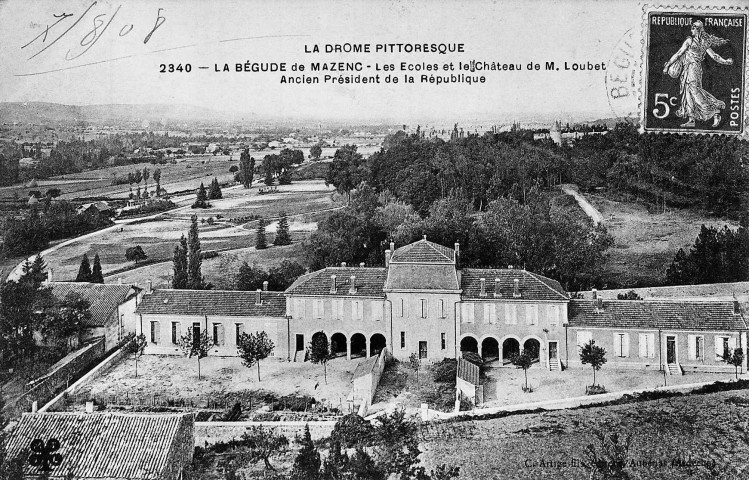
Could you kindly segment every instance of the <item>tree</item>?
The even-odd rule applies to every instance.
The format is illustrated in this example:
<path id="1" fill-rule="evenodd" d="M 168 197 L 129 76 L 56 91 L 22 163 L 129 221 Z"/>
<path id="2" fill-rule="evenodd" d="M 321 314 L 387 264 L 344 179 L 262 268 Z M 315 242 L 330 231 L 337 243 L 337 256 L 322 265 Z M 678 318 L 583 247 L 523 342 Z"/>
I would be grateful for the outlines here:
<path id="1" fill-rule="evenodd" d="M 258 221 L 258 225 L 256 231 L 256 238 L 255 247 L 257 250 L 266 249 L 267 247 L 267 243 L 265 229 L 265 220 L 261 217 Z"/>
<path id="2" fill-rule="evenodd" d="M 35 351 L 34 331 L 36 326 L 42 321 L 43 313 L 40 303 L 51 305 L 53 302 L 48 288 L 37 288 L 32 282 L 16 282 L 11 280 L 0 284 L 0 351 L 7 352 L 17 360 L 30 356 Z"/>
<path id="3" fill-rule="evenodd" d="M 722 359 L 726 363 L 735 366 L 735 372 L 736 378 L 738 381 L 738 369 L 743 366 L 744 354 L 743 350 L 740 346 L 732 350 L 725 348 Z"/>
<path id="4" fill-rule="evenodd" d="M 88 256 L 84 252 L 81 262 L 75 281 L 78 282 L 92 282 L 92 273 L 90 264 Z"/>
<path id="5" fill-rule="evenodd" d="M 178 245 L 174 247 L 173 260 L 173 269 L 172 288 L 177 289 L 188 289 L 188 273 L 187 275 L 188 267 L 188 247 L 186 238 L 183 234 Z"/>
<path id="6" fill-rule="evenodd" d="M 291 237 L 289 231 L 289 226 L 287 216 L 285 212 L 281 212 L 275 237 L 274 241 L 274 245 L 278 246 L 289 245 L 291 244 Z"/>
<path id="7" fill-rule="evenodd" d="M 71 292 L 62 301 L 54 301 L 54 304 L 44 309 L 44 317 L 41 332 L 47 341 L 51 340 L 66 353 L 73 349 L 80 341 L 80 336 L 83 326 L 89 322 L 92 316 L 90 309 L 90 303 L 79 294 Z"/>
<path id="8" fill-rule="evenodd" d="M 322 153 L 322 149 L 319 143 L 314 145 L 310 148 L 310 156 L 314 161 L 320 160 L 320 158 Z"/>
<path id="9" fill-rule="evenodd" d="M 208 199 L 219 199 L 223 198 L 222 193 L 220 186 L 216 177 L 215 176 L 210 185 L 208 195 Z"/>
<path id="10" fill-rule="evenodd" d="M 289 444 L 288 440 L 283 434 L 277 433 L 272 429 L 266 429 L 261 426 L 259 427 L 250 427 L 242 436 L 240 442 L 242 446 L 248 448 L 248 455 L 246 459 L 249 463 L 255 463 L 258 461 L 263 460 L 266 469 L 276 470 L 269 461 L 272 456 L 279 455 L 284 453 Z"/>
<path id="11" fill-rule="evenodd" d="M 145 335 L 141 333 L 133 338 L 131 342 L 128 345 L 129 352 L 132 353 L 135 361 L 135 377 L 138 378 L 138 364 L 139 358 L 143 355 L 145 347 L 147 346 L 147 340 Z"/>
<path id="12" fill-rule="evenodd" d="M 242 332 L 237 342 L 238 355 L 242 360 L 244 365 L 249 368 L 255 364 L 257 365 L 258 382 L 260 379 L 260 361 L 268 357 L 272 352 L 275 346 L 268 336 L 266 331 L 247 334 Z"/>
<path id="13" fill-rule="evenodd" d="M 623 293 L 618 294 L 617 297 L 618 300 L 642 300 L 642 296 L 641 298 L 634 290 L 630 290 L 629 292 Z"/>
<path id="14" fill-rule="evenodd" d="M 595 379 L 596 372 L 606 363 L 605 353 L 606 355 L 605 349 L 596 345 L 595 344 L 594 340 L 591 340 L 581 348 L 580 355 L 581 362 L 583 365 L 590 364 L 593 370 L 593 386 L 596 386 Z"/>
<path id="15" fill-rule="evenodd" d="M 511 358 L 512 364 L 518 368 L 522 368 L 524 372 L 525 376 L 525 385 L 523 389 L 525 392 L 529 392 L 527 374 L 527 370 L 531 367 L 534 361 L 534 357 L 531 353 L 524 349 L 520 354 L 514 354 Z"/>
<path id="16" fill-rule="evenodd" d="M 145 260 L 149 257 L 144 251 L 140 245 L 135 245 L 137 246 L 127 248 L 125 254 L 126 260 L 135 262 L 136 264 L 140 261 Z"/>
<path id="17" fill-rule="evenodd" d="M 142 172 L 139 170 L 135 170 L 135 171 L 133 174 L 133 182 L 139 185 L 143 177 L 142 176 Z"/>
<path id="18" fill-rule="evenodd" d="M 320 455 L 311 438 L 308 423 L 305 427 L 304 435 L 301 440 L 301 448 L 293 463 L 290 478 L 293 480 L 317 480 L 320 476 L 320 470 L 321 462 Z"/>
<path id="19" fill-rule="evenodd" d="M 156 184 L 156 197 L 160 196 L 161 189 L 160 184 L 161 176 L 161 172 L 160 168 L 156 168 L 154 171 L 152 176 L 154 181 Z"/>
<path id="20" fill-rule="evenodd" d="M 412 368 L 416 371 L 417 379 L 417 384 L 419 384 L 419 371 L 421 366 L 421 362 L 417 354 L 414 351 L 409 357 L 409 363 L 411 367 Z"/>
<path id="21" fill-rule="evenodd" d="M 47 265 L 43 258 L 40 254 L 37 254 L 32 263 L 26 259 L 22 267 L 22 275 L 18 281 L 22 283 L 29 282 L 37 288 L 48 278 L 48 274 L 46 271 Z"/>
<path id="22" fill-rule="evenodd" d="M 203 330 L 194 338 L 195 329 L 189 328 L 187 333 L 181 336 L 178 343 L 180 348 L 185 356 L 189 358 L 196 357 L 198 366 L 198 376 L 201 380 L 200 361 L 201 359 L 207 357 L 212 344 L 209 338 L 207 331 Z"/>
<path id="23" fill-rule="evenodd" d="M 103 272 L 102 274 L 102 268 L 99 255 L 96 252 L 94 259 L 92 272 L 90 282 L 94 283 L 104 284 Z"/>
<path id="24" fill-rule="evenodd" d="M 340 194 L 347 194 L 350 203 L 350 192 L 358 185 L 367 178 L 366 169 L 366 163 L 362 155 L 358 153 L 356 145 L 346 145 L 335 151 L 333 161 L 330 165 L 325 179 L 326 185 L 333 185 Z"/>
<path id="25" fill-rule="evenodd" d="M 201 270 L 202 265 L 201 250 L 201 245 L 199 237 L 199 231 L 197 215 L 191 216 L 191 225 L 188 233 L 187 242 L 187 289 L 202 290 L 209 288 L 205 282 Z"/>
<path id="26" fill-rule="evenodd" d="M 240 155 L 240 180 L 244 188 L 250 188 L 253 180 L 254 174 L 255 160 L 249 154 L 249 149 L 246 148 Z"/>
<path id="27" fill-rule="evenodd" d="M 322 364 L 324 368 L 324 373 L 325 383 L 327 384 L 327 362 L 335 357 L 331 352 L 330 346 L 326 334 L 319 332 L 314 334 L 308 348 L 308 355 L 311 362 L 317 364 Z"/>
<path id="28" fill-rule="evenodd" d="M 203 183 L 201 182 L 200 186 L 196 194 L 196 201 L 192 204 L 191 208 L 204 208 L 202 209 L 208 208 L 211 206 L 208 202 L 208 195 L 205 188 Z"/>
<path id="29" fill-rule="evenodd" d="M 147 187 L 148 180 L 150 176 L 150 172 L 148 168 L 149 167 L 144 167 L 142 171 L 142 175 L 144 182 L 145 186 Z"/>

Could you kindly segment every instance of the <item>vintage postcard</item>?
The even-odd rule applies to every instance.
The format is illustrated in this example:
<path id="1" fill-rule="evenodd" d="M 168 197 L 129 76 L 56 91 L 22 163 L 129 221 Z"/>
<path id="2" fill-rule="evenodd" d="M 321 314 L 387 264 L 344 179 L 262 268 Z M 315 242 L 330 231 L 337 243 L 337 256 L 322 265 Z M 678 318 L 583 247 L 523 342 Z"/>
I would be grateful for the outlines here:
<path id="1" fill-rule="evenodd" d="M 0 0 L 0 480 L 495 479 L 737 479 L 749 476 L 749 107 L 749 12 L 745 0 L 705 0 L 662 3 L 608 0 L 387 0 L 278 0 Z"/>

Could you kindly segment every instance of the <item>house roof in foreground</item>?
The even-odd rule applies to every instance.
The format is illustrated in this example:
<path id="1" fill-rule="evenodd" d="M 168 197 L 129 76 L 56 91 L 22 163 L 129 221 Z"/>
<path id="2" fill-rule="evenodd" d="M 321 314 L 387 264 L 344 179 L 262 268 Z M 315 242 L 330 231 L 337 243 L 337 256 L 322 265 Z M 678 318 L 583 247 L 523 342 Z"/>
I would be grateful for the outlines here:
<path id="1" fill-rule="evenodd" d="M 49 282 L 52 294 L 58 299 L 62 300 L 71 293 L 77 294 L 90 303 L 91 318 L 81 323 L 87 327 L 100 327 L 105 326 L 112 313 L 116 311 L 117 307 L 136 295 L 141 290 L 137 287 L 126 284 L 104 284 L 81 282 Z"/>
<path id="2" fill-rule="evenodd" d="M 283 292 L 261 291 L 261 304 L 256 304 L 256 298 L 257 292 L 247 291 L 155 289 L 149 294 L 144 295 L 137 309 L 138 314 L 201 316 L 275 317 L 284 317 L 286 313 L 286 304 Z"/>
<path id="3" fill-rule="evenodd" d="M 632 329 L 704 330 L 709 331 L 735 331 L 748 329 L 743 314 L 734 313 L 734 302 L 721 301 L 669 299 L 647 300 L 614 300 L 602 299 L 600 309 L 596 300 L 570 300 L 569 311 L 569 327 L 627 328 Z"/>
<path id="4" fill-rule="evenodd" d="M 467 268 L 462 270 L 461 285 L 464 298 L 491 298 L 514 299 L 514 280 L 518 278 L 518 284 L 520 295 L 517 299 L 522 300 L 566 301 L 570 298 L 559 282 L 521 269 L 489 269 Z M 485 286 L 486 296 L 481 297 L 480 279 L 485 278 Z"/>
<path id="5" fill-rule="evenodd" d="M 78 479 L 161 479 L 170 468 L 170 453 L 180 439 L 178 434 L 183 426 L 192 431 L 193 417 L 189 414 L 175 414 L 69 413 L 48 413 L 24 414 L 11 435 L 8 444 L 8 454 L 11 458 L 16 456 L 24 449 L 29 449 L 33 440 L 38 439 L 48 440 L 54 438 L 60 442 L 58 453 L 62 456 L 62 463 L 54 469 L 58 472 L 73 471 Z M 25 475 L 37 474 L 38 468 L 26 462 L 24 466 Z"/>

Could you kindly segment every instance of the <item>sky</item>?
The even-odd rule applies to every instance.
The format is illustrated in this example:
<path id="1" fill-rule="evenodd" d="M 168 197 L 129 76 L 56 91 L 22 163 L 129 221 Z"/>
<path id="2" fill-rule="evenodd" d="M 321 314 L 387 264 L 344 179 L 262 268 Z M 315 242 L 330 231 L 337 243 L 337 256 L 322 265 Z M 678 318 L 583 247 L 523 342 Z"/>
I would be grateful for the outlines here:
<path id="1" fill-rule="evenodd" d="M 626 115 L 637 108 L 635 94 L 611 103 L 605 70 L 565 71 L 563 62 L 606 65 L 626 37 L 635 43 L 638 57 L 642 11 L 637 2 L 629 1 L 375 1 L 187 1 L 68 0 L 56 1 L 0 0 L 0 101 L 39 101 L 69 104 L 189 104 L 237 114 L 360 121 L 428 119 L 555 118 L 605 118 Z M 345 75 L 380 76 L 380 84 L 341 85 L 321 82 L 325 73 L 338 77 L 338 72 L 310 73 L 312 62 L 361 62 L 364 72 L 341 72 Z M 521 71 L 458 72 L 400 71 L 400 63 L 451 65 L 473 61 L 521 64 Z M 463 44 L 464 53 L 375 53 L 376 43 Z M 459 73 L 485 77 L 485 83 L 436 85 L 421 82 L 421 75 L 434 73 L 441 76 Z M 287 72 L 235 72 L 236 63 L 286 63 Z M 370 45 L 373 53 L 324 53 L 325 45 L 346 44 Z M 320 76 L 321 84 L 281 84 L 281 75 L 299 76 L 304 74 Z M 191 72 L 160 72 L 160 65 L 191 64 Z M 398 84 L 383 82 L 388 73 L 400 79 Z M 540 71 L 527 71 L 528 62 L 540 63 Z M 545 71 L 545 62 L 552 61 L 560 70 Z M 305 65 L 305 72 L 290 71 L 294 63 Z M 406 73 L 414 76 L 414 84 L 403 83 Z M 321 53 L 304 53 L 317 45 Z M 160 16 L 164 21 L 149 36 Z M 382 70 L 392 63 L 396 72 Z"/>

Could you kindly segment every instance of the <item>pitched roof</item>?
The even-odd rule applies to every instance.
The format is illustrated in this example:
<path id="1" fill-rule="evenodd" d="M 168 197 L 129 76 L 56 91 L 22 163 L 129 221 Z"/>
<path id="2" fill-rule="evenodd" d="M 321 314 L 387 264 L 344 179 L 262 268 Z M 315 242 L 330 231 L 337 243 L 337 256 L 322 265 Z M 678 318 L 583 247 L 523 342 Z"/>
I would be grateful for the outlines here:
<path id="1" fill-rule="evenodd" d="M 451 263 L 439 264 L 401 263 L 391 263 L 388 272 L 385 288 L 388 290 L 438 290 L 459 291 L 458 277 L 455 265 Z"/>
<path id="2" fill-rule="evenodd" d="M 427 240 L 422 238 L 422 240 L 406 245 L 395 250 L 391 257 L 390 262 L 403 263 L 455 263 L 455 251 L 449 248 Z"/>
<path id="3" fill-rule="evenodd" d="M 480 385 L 479 374 L 479 367 L 476 365 L 462 358 L 458 358 L 457 373 L 457 377 L 470 383 L 474 385 Z"/>
<path id="4" fill-rule="evenodd" d="M 150 294 L 144 295 L 138 307 L 136 312 L 140 314 L 160 314 L 171 315 L 204 316 L 281 317 L 286 315 L 286 302 L 282 292 L 262 291 L 261 296 L 261 305 L 256 304 L 256 292 L 246 291 L 202 290 L 186 290 L 156 289 Z"/>
<path id="5" fill-rule="evenodd" d="M 83 321 L 83 325 L 89 327 L 98 327 L 105 326 L 112 313 L 116 311 L 117 307 L 134 296 L 140 289 L 131 285 L 123 284 L 104 284 L 80 282 L 52 282 L 49 284 L 52 294 L 60 300 L 64 300 L 65 297 L 71 293 L 77 294 L 90 303 L 91 318 L 87 321 Z"/>
<path id="6" fill-rule="evenodd" d="M 361 296 L 383 296 L 383 289 L 387 272 L 386 268 L 370 267 L 328 267 L 323 269 L 301 276 L 285 291 L 286 294 L 301 295 Z M 331 275 L 336 275 L 336 291 L 331 293 L 332 282 Z M 354 283 L 355 291 L 351 293 L 351 276 L 355 277 Z"/>
<path id="7" fill-rule="evenodd" d="M 183 426 L 192 431 L 193 417 L 189 414 L 157 414 L 89 413 L 48 413 L 24 414 L 8 440 L 8 457 L 15 457 L 24 449 L 28 449 L 34 439 L 48 440 L 53 438 L 61 442 L 58 452 L 62 457 L 62 463 L 54 469 L 57 473 L 73 471 L 78 479 L 163 479 L 170 468 L 170 454 L 180 440 L 178 433 Z M 24 473 L 28 475 L 37 473 L 38 469 L 25 462 Z M 193 434 L 188 430 L 188 441 L 192 442 Z"/>
<path id="8" fill-rule="evenodd" d="M 748 329 L 742 314 L 735 314 L 733 302 L 719 301 L 688 301 L 676 299 L 672 300 L 601 300 L 602 308 L 598 310 L 596 300 L 576 300 L 570 300 L 569 311 L 569 327 L 578 327 L 627 328 L 683 330 L 733 331 Z"/>
<path id="9" fill-rule="evenodd" d="M 519 279 L 520 300 L 550 300 L 565 301 L 569 299 L 568 295 L 557 281 L 520 269 L 481 269 L 467 268 L 462 270 L 461 285 L 463 292 L 463 298 L 496 298 L 513 299 L 514 287 L 514 280 Z M 481 297 L 480 292 L 480 278 L 485 278 L 486 297 Z M 499 279 L 499 286 L 498 297 L 494 295 L 497 288 L 496 279 Z"/>

